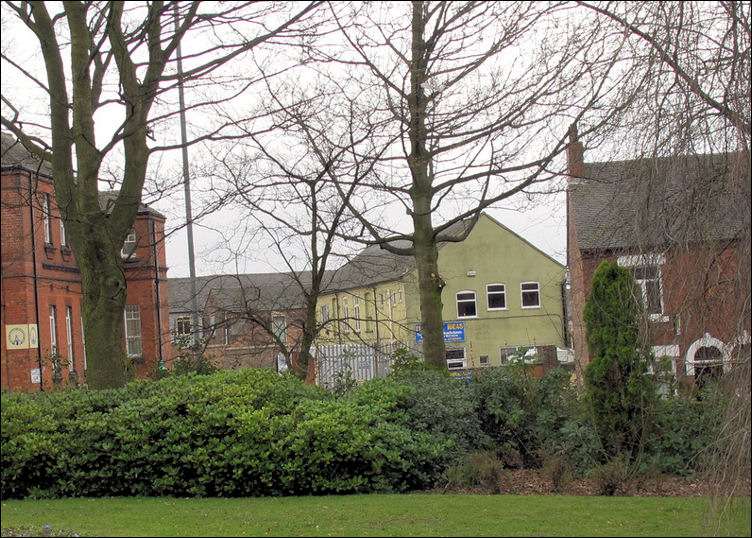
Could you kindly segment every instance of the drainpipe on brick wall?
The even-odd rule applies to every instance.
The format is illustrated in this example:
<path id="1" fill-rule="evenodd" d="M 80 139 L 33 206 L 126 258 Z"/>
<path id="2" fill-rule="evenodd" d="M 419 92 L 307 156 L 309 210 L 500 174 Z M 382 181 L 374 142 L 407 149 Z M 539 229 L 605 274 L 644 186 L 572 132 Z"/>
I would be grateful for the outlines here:
<path id="1" fill-rule="evenodd" d="M 161 368 L 164 364 L 162 349 L 162 333 L 161 328 L 162 324 L 161 315 L 160 287 L 159 268 L 159 264 L 157 244 L 156 223 L 153 219 L 151 219 L 152 229 L 152 237 L 154 264 L 155 274 L 154 272 L 155 282 L 156 315 L 157 327 L 157 340 L 159 361 L 157 367 Z"/>
<path id="2" fill-rule="evenodd" d="M 33 203 L 32 180 L 32 175 L 30 172 L 28 176 L 29 180 L 28 186 L 29 198 L 31 237 L 31 245 L 33 273 L 34 295 L 35 311 L 37 331 L 37 354 L 39 370 L 40 386 L 40 391 L 44 391 L 43 385 L 41 345 L 40 331 L 39 314 L 38 285 L 37 264 L 35 242 L 34 216 Z"/>

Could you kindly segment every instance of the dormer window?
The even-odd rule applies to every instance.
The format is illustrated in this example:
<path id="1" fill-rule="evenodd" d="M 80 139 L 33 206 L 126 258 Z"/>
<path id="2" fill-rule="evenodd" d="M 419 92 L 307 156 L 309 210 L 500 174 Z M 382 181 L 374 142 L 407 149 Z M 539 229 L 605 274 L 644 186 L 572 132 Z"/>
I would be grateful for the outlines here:
<path id="1" fill-rule="evenodd" d="M 125 239 L 124 245 L 121 250 L 121 257 L 126 260 L 132 257 L 136 249 L 137 241 L 135 230 L 131 229 Z"/>

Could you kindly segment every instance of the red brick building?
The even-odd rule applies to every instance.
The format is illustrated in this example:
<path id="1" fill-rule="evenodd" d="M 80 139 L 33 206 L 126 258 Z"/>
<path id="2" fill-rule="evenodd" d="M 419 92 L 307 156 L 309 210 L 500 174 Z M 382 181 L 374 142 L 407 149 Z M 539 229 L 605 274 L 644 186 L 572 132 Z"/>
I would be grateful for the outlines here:
<path id="1" fill-rule="evenodd" d="M 202 276 L 196 279 L 196 303 L 199 314 L 201 336 L 207 338 L 205 354 L 210 357 L 215 366 L 222 369 L 237 369 L 251 367 L 283 370 L 286 366 L 286 357 L 293 361 L 297 359 L 306 315 L 305 302 L 300 279 L 308 278 L 307 274 L 279 273 Z M 169 282 L 170 292 L 170 321 L 173 337 L 186 337 L 191 335 L 191 292 L 188 278 L 170 278 Z"/>
<path id="2" fill-rule="evenodd" d="M 55 386 L 85 384 L 87 363 L 82 317 L 82 298 L 80 274 L 56 206 L 50 165 L 34 158 L 12 136 L 2 133 L 2 220 L 0 252 L 1 277 L 0 282 L 1 318 L 4 334 L 0 351 L 2 388 L 14 391 L 47 390 Z M 121 253 L 126 259 L 127 301 L 123 344 L 134 364 L 136 377 L 142 378 L 173 354 L 169 339 L 167 272 L 164 244 L 164 216 L 143 204 Z M 99 198 L 104 210 L 117 193 L 105 192 Z"/>
<path id="3" fill-rule="evenodd" d="M 591 359 L 586 343 L 583 313 L 593 274 L 603 260 L 615 260 L 621 265 L 630 268 L 641 291 L 646 310 L 645 324 L 656 357 L 669 356 L 676 379 L 682 384 L 702 383 L 705 379 L 722 375 L 738 360 L 749 361 L 750 303 L 750 180 L 749 157 L 736 153 L 596 163 L 584 163 L 582 143 L 574 139 L 567 152 L 569 181 L 567 194 L 569 293 L 570 327 L 578 372 L 582 372 Z"/>

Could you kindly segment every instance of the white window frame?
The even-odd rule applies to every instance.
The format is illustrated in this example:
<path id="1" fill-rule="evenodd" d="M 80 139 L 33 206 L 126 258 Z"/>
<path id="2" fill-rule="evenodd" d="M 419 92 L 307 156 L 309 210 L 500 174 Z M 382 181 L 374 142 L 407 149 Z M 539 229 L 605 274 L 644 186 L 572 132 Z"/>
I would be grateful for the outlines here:
<path id="1" fill-rule="evenodd" d="M 175 336 L 180 337 L 191 336 L 192 332 L 191 321 L 191 316 L 183 314 L 179 315 L 175 318 Z M 187 322 L 187 333 L 185 330 L 185 325 Z"/>
<path id="2" fill-rule="evenodd" d="M 322 304 L 320 308 L 321 320 L 322 324 L 324 324 L 330 320 L 330 312 L 329 305 L 327 304 Z"/>
<path id="3" fill-rule="evenodd" d="M 668 322 L 669 318 L 665 311 L 665 306 L 663 298 L 663 282 L 662 268 L 666 260 L 665 255 L 661 253 L 651 253 L 647 254 L 618 256 L 617 260 L 617 264 L 623 267 L 629 268 L 634 278 L 634 269 L 641 267 L 657 267 L 657 273 L 658 292 L 660 305 L 660 313 L 649 313 L 649 317 L 650 321 L 659 322 Z M 640 289 L 643 303 L 646 309 L 648 308 L 648 297 L 647 282 L 655 279 L 634 279 Z"/>
<path id="4" fill-rule="evenodd" d="M 457 317 L 459 319 L 478 318 L 477 299 L 477 293 L 473 290 L 461 290 L 456 293 L 455 297 L 456 301 Z M 471 315 L 462 315 L 460 312 L 460 303 L 466 304 L 472 302 L 474 309 L 475 313 Z M 472 294 L 472 299 L 460 299 L 460 295 L 464 294 Z"/>
<path id="5" fill-rule="evenodd" d="M 52 244 L 51 232 L 50 215 L 50 195 L 47 193 L 43 193 L 43 223 L 45 239 L 45 244 Z"/>
<path id="6" fill-rule="evenodd" d="M 487 299 L 486 304 L 488 311 L 492 311 L 507 310 L 508 306 L 506 296 L 506 287 L 504 283 L 491 283 L 486 285 L 486 295 Z M 490 300 L 492 295 L 496 296 L 500 294 L 503 298 L 504 306 L 502 307 L 490 307 Z M 503 289 L 501 291 L 495 290 L 493 291 L 489 288 L 494 287 L 500 287 Z"/>
<path id="7" fill-rule="evenodd" d="M 463 345 L 463 347 L 451 347 L 446 349 L 446 353 L 462 351 L 462 358 L 454 358 L 450 359 L 448 356 L 446 359 L 447 363 L 447 367 L 449 371 L 463 369 L 467 367 L 467 356 L 466 349 Z"/>
<path id="8" fill-rule="evenodd" d="M 285 316 L 281 315 L 272 315 L 272 330 L 274 334 L 282 343 L 286 342 L 287 325 Z M 281 327 L 279 324 L 278 320 L 281 320 Z"/>
<path id="9" fill-rule="evenodd" d="M 509 362 L 509 357 L 515 354 L 519 351 L 519 346 L 505 346 L 500 348 L 499 354 L 500 362 L 501 364 L 505 364 Z"/>
<path id="10" fill-rule="evenodd" d="M 55 305 L 49 305 L 50 338 L 51 353 L 56 354 L 58 349 L 57 344 L 56 318 L 56 309 Z"/>
<path id="11" fill-rule="evenodd" d="M 354 325 L 354 332 L 359 333 L 361 330 L 360 316 L 360 312 L 359 297 L 355 296 L 353 299 L 353 303 Z"/>
<path id="12" fill-rule="evenodd" d="M 135 229 L 131 229 L 128 233 L 124 241 L 123 247 L 121 249 L 121 257 L 124 259 L 128 259 L 135 253 L 137 244 L 137 238 L 136 234 Z"/>
<path id="13" fill-rule="evenodd" d="M 62 217 L 60 218 L 61 236 L 61 246 L 68 246 L 66 232 L 64 223 Z"/>
<path id="14" fill-rule="evenodd" d="M 74 371 L 74 351 L 73 342 L 72 323 L 72 319 L 73 315 L 71 306 L 66 306 L 66 332 L 68 355 L 67 359 L 69 371 Z"/>
<path id="15" fill-rule="evenodd" d="M 542 305 L 540 283 L 535 281 L 520 282 L 520 297 L 521 301 L 520 304 L 522 309 L 530 309 L 541 308 Z M 534 292 L 532 291 L 536 291 L 538 301 L 536 305 L 524 305 L 524 294 Z M 537 286 L 535 290 L 529 289 L 524 289 L 526 285 L 528 286 L 533 285 Z"/>
<path id="16" fill-rule="evenodd" d="M 350 333 L 349 318 L 349 312 L 348 297 L 346 296 L 342 298 L 343 326 L 343 333 Z"/>
<path id="17" fill-rule="evenodd" d="M 126 305 L 124 311 L 124 326 L 127 356 L 131 358 L 139 358 L 143 356 L 140 310 L 140 305 Z M 133 324 L 137 321 L 137 332 L 129 330 L 129 321 Z"/>

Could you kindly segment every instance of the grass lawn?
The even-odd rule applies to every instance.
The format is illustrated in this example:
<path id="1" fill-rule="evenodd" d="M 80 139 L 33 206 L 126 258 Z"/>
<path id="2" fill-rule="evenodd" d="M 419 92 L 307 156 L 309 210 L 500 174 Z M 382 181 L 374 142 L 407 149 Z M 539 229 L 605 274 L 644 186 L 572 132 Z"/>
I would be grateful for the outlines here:
<path id="1" fill-rule="evenodd" d="M 698 497 L 684 498 L 631 497 L 476 495 L 383 494 L 310 497 L 209 499 L 159 498 L 122 498 L 38 500 L 11 500 L 2 502 L 2 536 L 10 536 L 8 528 L 34 527 L 37 537 L 45 525 L 51 526 L 50 536 L 57 531 L 71 529 L 64 535 L 99 536 L 636 536 L 690 536 L 715 535 L 750 536 L 750 498 L 738 501 L 720 531 L 713 526 L 707 499 Z"/>

